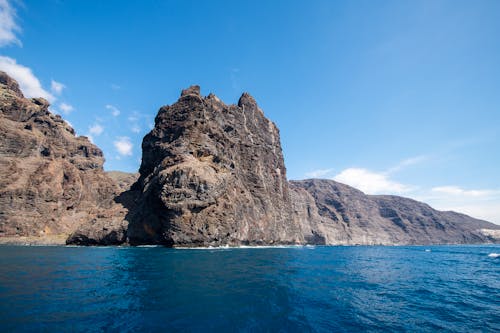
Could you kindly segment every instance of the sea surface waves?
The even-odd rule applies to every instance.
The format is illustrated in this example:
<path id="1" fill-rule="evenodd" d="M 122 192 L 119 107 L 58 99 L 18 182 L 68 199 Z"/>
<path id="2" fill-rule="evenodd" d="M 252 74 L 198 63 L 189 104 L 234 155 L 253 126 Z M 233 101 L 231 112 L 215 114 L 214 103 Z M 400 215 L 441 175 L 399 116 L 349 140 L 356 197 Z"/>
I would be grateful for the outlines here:
<path id="1" fill-rule="evenodd" d="M 500 245 L 486 246 L 428 246 L 392 247 L 372 246 L 330 247 L 252 248 L 187 250 L 152 247 L 133 248 L 129 247 L 42 247 L 0 246 L 0 332 L 30 331 L 117 332 L 355 332 L 363 331 L 376 332 L 500 332 L 500 257 L 491 254 L 500 253 Z"/>

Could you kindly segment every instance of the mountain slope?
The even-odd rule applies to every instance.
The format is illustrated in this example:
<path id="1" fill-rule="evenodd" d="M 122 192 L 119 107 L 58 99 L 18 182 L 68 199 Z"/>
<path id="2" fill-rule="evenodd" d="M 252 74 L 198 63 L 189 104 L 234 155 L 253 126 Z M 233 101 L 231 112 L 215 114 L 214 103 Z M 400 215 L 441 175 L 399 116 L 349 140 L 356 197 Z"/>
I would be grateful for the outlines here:
<path id="1" fill-rule="evenodd" d="M 299 181 L 291 181 L 290 185 L 294 212 L 294 218 L 300 225 L 306 241 L 316 244 L 435 244 L 495 242 L 495 238 L 486 234 L 481 229 L 500 230 L 500 226 L 484 221 L 472 218 L 463 214 L 437 211 L 426 204 L 411 199 L 395 196 L 371 196 L 349 186 L 330 180 L 310 179 Z"/>
<path id="2" fill-rule="evenodd" d="M 74 131 L 61 117 L 50 112 L 48 102 L 42 98 L 25 99 L 17 83 L 4 73 L 0 71 L 0 242 L 63 243 L 84 245 L 141 244 L 161 244 L 169 246 L 197 246 L 303 244 L 420 244 L 500 242 L 500 226 L 453 212 L 439 212 L 420 202 L 396 196 L 369 196 L 349 186 L 328 180 L 287 181 L 278 128 L 263 113 L 249 93 L 243 94 L 236 105 L 226 105 L 214 95 L 202 96 L 197 85 L 183 91 L 178 101 L 159 110 L 153 130 L 144 137 L 142 163 L 138 174 L 103 171 L 103 152 L 85 137 L 76 137 Z"/>

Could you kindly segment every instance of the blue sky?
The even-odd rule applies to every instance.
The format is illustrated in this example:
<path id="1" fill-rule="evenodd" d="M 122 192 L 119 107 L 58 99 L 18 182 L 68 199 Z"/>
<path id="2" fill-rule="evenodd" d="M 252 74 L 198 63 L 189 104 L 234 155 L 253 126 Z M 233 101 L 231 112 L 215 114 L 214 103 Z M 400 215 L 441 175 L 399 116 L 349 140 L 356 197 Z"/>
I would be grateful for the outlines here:
<path id="1" fill-rule="evenodd" d="M 193 84 L 201 85 L 203 94 L 214 93 L 227 103 L 235 103 L 243 91 L 250 91 L 264 111 L 279 126 L 289 179 L 299 179 L 311 177 L 332 178 L 357 187 L 370 194 L 398 194 L 422 200 L 440 209 L 454 209 L 500 224 L 500 1 L 402 1 L 49 1 L 18 1 L 0 0 L 0 69 L 8 71 L 19 80 L 27 96 L 43 96 L 51 100 L 53 112 L 59 113 L 73 125 L 79 135 L 88 135 L 105 153 L 107 170 L 136 171 L 140 162 L 142 137 L 149 131 L 159 107 L 176 101 L 181 89 Z"/>

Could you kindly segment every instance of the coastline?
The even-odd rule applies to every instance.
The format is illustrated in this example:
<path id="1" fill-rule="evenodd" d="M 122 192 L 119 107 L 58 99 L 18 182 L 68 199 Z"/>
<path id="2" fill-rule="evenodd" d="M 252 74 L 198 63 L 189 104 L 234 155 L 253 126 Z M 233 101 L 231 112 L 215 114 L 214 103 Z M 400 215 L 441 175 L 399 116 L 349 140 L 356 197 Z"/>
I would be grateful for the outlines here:
<path id="1" fill-rule="evenodd" d="M 430 246 L 477 246 L 500 245 L 500 239 L 495 242 L 461 243 L 449 243 L 405 244 L 401 243 L 355 244 L 342 243 L 334 244 L 295 244 L 259 245 L 242 245 L 202 246 L 176 246 L 170 247 L 162 245 L 154 244 L 132 245 L 125 243 L 118 245 L 84 245 L 66 244 L 67 235 L 54 235 L 41 237 L 34 236 L 4 237 L 0 237 L 0 246 L 52 246 L 75 247 L 93 247 L 140 248 L 151 248 L 160 247 L 181 250 L 213 250 L 236 249 L 262 249 L 297 248 L 333 247 L 404 247 L 413 246 L 417 247 Z"/>
<path id="2" fill-rule="evenodd" d="M 57 246 L 66 245 L 66 240 L 69 235 L 61 234 L 60 235 L 42 236 L 44 237 L 32 236 L 10 236 L 0 237 L 0 245 L 26 246 Z"/>

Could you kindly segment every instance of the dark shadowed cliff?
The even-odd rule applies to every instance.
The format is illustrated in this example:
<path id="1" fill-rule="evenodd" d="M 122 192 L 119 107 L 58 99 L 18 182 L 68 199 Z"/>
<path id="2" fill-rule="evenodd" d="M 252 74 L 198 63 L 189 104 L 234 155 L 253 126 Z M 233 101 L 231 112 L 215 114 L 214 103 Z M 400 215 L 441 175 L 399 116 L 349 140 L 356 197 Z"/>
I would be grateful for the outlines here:
<path id="1" fill-rule="evenodd" d="M 103 153 L 85 137 L 76 137 L 73 129 L 60 117 L 49 112 L 49 103 L 41 98 L 25 99 L 16 82 L 0 71 L 0 243 L 13 242 L 64 243 L 84 245 L 141 244 L 161 244 L 169 246 L 218 246 L 300 244 L 426 244 L 499 242 L 500 226 L 453 212 L 439 212 L 420 202 L 396 196 L 369 196 L 349 186 L 327 180 L 287 181 L 278 128 L 263 113 L 249 93 L 243 94 L 236 105 L 226 105 L 214 95 L 201 96 L 199 86 L 193 86 L 183 91 L 178 101 L 159 110 L 153 130 L 144 137 L 142 163 L 138 174 L 103 171 Z"/>
<path id="2" fill-rule="evenodd" d="M 213 94 L 203 98 L 197 85 L 183 91 L 181 97 L 174 105 L 161 107 L 155 120 L 155 128 L 142 140 L 143 157 L 140 169 L 140 178 L 136 186 L 141 192 L 136 212 L 132 217 L 128 235 L 131 244 L 145 244 L 154 243 L 169 245 L 190 246 L 257 244 L 294 244 L 304 242 L 298 226 L 291 218 L 291 203 L 278 130 L 274 123 L 267 119 L 252 97 L 246 93 L 242 95 L 237 105 L 226 105 Z"/>

